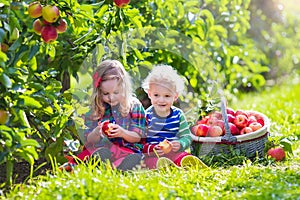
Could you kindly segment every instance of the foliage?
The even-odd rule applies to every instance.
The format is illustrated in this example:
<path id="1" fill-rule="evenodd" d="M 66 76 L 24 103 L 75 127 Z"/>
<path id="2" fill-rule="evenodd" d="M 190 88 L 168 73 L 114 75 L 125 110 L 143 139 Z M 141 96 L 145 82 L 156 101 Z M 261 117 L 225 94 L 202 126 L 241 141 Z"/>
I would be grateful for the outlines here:
<path id="1" fill-rule="evenodd" d="M 264 74 L 268 72 L 270 60 L 266 55 L 264 49 L 258 46 L 247 33 L 250 27 L 250 1 L 205 1 L 191 0 L 187 2 L 182 0 L 148 0 L 144 1 L 132 0 L 130 4 L 124 8 L 117 8 L 112 0 L 96 1 L 57 0 L 41 1 L 42 4 L 55 4 L 60 10 L 61 15 L 68 23 L 68 28 L 66 32 L 59 35 L 58 40 L 49 44 L 44 43 L 38 35 L 34 33 L 32 25 L 34 19 L 28 17 L 27 6 L 32 1 L 0 1 L 0 39 L 1 47 L 9 47 L 0 51 L 0 97 L 1 101 L 0 108 L 9 111 L 10 117 L 9 122 L 1 126 L 0 137 L 1 144 L 0 163 L 7 163 L 8 169 L 8 185 L 11 184 L 12 163 L 25 158 L 32 166 L 36 157 L 54 157 L 60 163 L 64 162 L 63 153 L 63 143 L 66 138 L 75 139 L 79 137 L 75 124 L 81 123 L 79 115 L 85 112 L 86 108 L 80 107 L 82 99 L 86 99 L 89 93 L 90 85 L 84 87 L 77 93 L 73 93 L 76 88 L 71 88 L 71 78 L 80 82 L 91 74 L 93 70 L 101 60 L 111 58 L 120 60 L 134 78 L 136 89 L 139 89 L 140 82 L 151 68 L 152 64 L 165 63 L 172 65 L 186 78 L 188 89 L 181 102 L 186 107 L 196 107 L 201 99 L 201 108 L 208 108 L 216 96 L 221 95 L 214 88 L 224 89 L 227 94 L 231 92 L 236 93 L 241 89 L 253 88 L 257 90 L 265 85 Z M 291 68 L 298 65 L 296 56 Z M 286 58 L 295 53 L 294 50 L 286 54 Z M 284 29 L 279 25 L 275 25 L 274 29 Z M 290 44 L 290 40 L 286 38 L 284 44 Z M 289 27 L 289 33 L 293 34 L 293 30 Z M 276 43 L 280 44 L 278 35 Z"/>

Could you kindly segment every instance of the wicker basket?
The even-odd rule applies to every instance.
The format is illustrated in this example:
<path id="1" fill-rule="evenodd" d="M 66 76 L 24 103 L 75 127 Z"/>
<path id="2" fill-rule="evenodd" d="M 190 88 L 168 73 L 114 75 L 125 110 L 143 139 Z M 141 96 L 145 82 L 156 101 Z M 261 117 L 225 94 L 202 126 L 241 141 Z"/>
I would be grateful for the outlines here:
<path id="1" fill-rule="evenodd" d="M 222 101 L 221 107 L 222 115 L 224 120 L 225 126 L 225 135 L 220 137 L 198 137 L 193 134 L 191 135 L 193 140 L 192 145 L 192 153 L 197 156 L 209 156 L 216 155 L 224 153 L 225 154 L 229 154 L 233 151 L 239 151 L 239 154 L 245 156 L 249 158 L 253 158 L 257 156 L 262 157 L 264 156 L 264 149 L 266 141 L 268 140 L 270 123 L 268 118 L 263 114 L 255 111 L 251 111 L 251 112 L 259 114 L 263 117 L 264 122 L 264 126 L 260 129 L 256 131 L 242 135 L 233 136 L 230 132 L 230 129 L 228 123 L 225 105 Z"/>

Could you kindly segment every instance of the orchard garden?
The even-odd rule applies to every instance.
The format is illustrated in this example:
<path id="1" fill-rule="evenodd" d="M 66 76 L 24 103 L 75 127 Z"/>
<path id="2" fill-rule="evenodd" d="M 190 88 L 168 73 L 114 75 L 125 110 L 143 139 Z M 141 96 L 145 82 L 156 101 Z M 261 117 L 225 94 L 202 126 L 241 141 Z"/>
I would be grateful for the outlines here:
<path id="1" fill-rule="evenodd" d="M 297 1 L 263 0 L 225 0 L 219 1 L 203 0 L 110 0 L 96 1 L 54 0 L 36 1 L 0 0 L 0 66 L 0 197 L 4 199 L 218 199 L 300 199 L 299 149 L 300 121 L 300 91 L 299 62 L 300 56 L 299 9 Z M 89 109 L 92 81 L 92 73 L 100 62 L 106 59 L 115 59 L 120 61 L 132 77 L 135 94 L 145 107 L 149 106 L 147 95 L 141 88 L 141 83 L 155 64 L 163 63 L 173 66 L 185 80 L 186 86 L 184 95 L 180 96 L 177 104 L 185 113 L 193 134 L 200 136 L 200 121 L 213 112 L 220 112 L 220 101 L 226 99 L 227 110 L 242 111 L 255 111 L 267 118 L 268 124 L 262 124 L 267 132 L 260 154 L 250 158 L 234 148 L 230 152 L 213 155 L 200 155 L 198 143 L 190 149 L 191 153 L 197 154 L 209 168 L 205 169 L 168 169 L 163 171 L 139 169 L 124 173 L 91 163 L 80 165 L 71 173 L 58 170 L 58 166 L 66 162 L 69 156 L 76 155 L 83 148 L 82 131 L 83 121 L 82 117 Z M 234 134 L 248 134 L 246 130 Z"/>

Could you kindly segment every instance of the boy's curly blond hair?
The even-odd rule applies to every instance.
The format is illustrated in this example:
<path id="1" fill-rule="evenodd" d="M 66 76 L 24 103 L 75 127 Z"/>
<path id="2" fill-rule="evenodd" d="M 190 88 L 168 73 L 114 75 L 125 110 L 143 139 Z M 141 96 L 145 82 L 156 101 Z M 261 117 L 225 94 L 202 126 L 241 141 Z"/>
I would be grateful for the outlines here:
<path id="1" fill-rule="evenodd" d="M 153 67 L 152 71 L 151 71 L 143 82 L 142 84 L 142 88 L 147 92 L 148 92 L 150 84 L 153 83 L 157 84 L 161 84 L 166 87 L 175 92 L 179 95 L 184 91 L 184 81 L 180 76 L 175 69 L 174 69 L 169 65 L 161 64 Z"/>

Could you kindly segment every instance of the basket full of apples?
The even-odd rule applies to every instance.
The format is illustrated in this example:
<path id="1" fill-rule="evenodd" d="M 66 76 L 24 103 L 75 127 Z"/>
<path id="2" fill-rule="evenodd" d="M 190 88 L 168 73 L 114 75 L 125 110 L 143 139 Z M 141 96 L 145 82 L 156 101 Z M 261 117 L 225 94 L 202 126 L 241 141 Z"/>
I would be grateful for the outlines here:
<path id="1" fill-rule="evenodd" d="M 224 153 L 227 154 L 233 150 L 237 150 L 242 154 L 250 158 L 257 156 L 262 157 L 264 153 L 265 142 L 267 141 L 269 133 L 269 126 L 270 124 L 268 118 L 260 112 L 248 110 L 233 110 L 232 108 L 226 107 L 224 102 L 221 102 L 221 111 L 213 111 L 206 116 L 198 120 L 195 124 L 191 126 L 191 136 L 193 140 L 192 151 L 196 156 L 213 155 Z"/>

